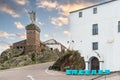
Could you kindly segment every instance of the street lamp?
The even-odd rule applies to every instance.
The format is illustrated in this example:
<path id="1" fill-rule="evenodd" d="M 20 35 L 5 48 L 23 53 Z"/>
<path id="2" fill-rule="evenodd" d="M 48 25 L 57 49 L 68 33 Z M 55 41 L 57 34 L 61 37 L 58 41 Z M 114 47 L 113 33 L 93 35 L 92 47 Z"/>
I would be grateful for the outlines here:
<path id="1" fill-rule="evenodd" d="M 73 40 L 69 40 L 71 41 L 67 41 L 68 47 L 69 50 L 73 50 L 73 44 L 76 42 Z"/>

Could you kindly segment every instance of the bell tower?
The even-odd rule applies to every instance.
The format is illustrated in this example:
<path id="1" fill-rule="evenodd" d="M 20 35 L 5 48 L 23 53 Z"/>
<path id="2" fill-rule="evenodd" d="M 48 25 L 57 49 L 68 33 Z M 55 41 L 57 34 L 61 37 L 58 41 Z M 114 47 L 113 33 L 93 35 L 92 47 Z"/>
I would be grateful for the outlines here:
<path id="1" fill-rule="evenodd" d="M 34 52 L 36 52 L 40 50 L 40 31 L 39 27 L 38 27 L 34 24 L 30 24 L 26 26 L 26 37 L 27 35 L 26 43 L 26 52 L 36 51 Z"/>
<path id="2" fill-rule="evenodd" d="M 29 52 L 36 51 L 34 52 L 40 51 L 41 48 L 40 47 L 41 43 L 40 45 L 40 29 L 35 23 L 36 17 L 35 16 L 35 12 L 31 11 L 33 12 L 28 13 L 30 14 L 30 16 L 32 23 L 26 26 L 26 38 L 27 36 L 26 43 L 26 48 L 25 52 L 27 53 Z"/>

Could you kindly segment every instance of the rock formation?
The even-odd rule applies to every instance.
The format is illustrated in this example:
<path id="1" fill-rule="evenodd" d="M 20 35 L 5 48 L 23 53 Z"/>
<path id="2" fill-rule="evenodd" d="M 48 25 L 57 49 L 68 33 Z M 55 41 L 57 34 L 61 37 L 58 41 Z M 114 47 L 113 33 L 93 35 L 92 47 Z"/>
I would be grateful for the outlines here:
<path id="1" fill-rule="evenodd" d="M 68 51 L 64 54 L 66 55 L 61 56 L 53 65 L 49 67 L 49 69 L 61 71 L 65 71 L 67 69 L 77 69 L 77 70 L 81 69 L 85 69 L 85 62 L 83 57 L 81 57 L 80 53 L 77 51 Z"/>

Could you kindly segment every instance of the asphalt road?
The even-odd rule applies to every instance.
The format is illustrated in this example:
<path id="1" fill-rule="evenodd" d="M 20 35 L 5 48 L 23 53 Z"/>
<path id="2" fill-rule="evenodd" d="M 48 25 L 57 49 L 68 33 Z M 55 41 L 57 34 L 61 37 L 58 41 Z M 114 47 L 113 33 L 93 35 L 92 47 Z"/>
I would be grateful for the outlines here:
<path id="1" fill-rule="evenodd" d="M 22 67 L 12 69 L 4 70 L 0 71 L 0 80 L 91 80 L 89 79 L 93 78 L 97 76 L 69 76 L 64 73 L 65 72 L 60 72 L 56 71 L 48 70 L 48 67 L 54 63 L 52 62 L 48 62 L 50 63 L 45 63 L 33 65 Z"/>

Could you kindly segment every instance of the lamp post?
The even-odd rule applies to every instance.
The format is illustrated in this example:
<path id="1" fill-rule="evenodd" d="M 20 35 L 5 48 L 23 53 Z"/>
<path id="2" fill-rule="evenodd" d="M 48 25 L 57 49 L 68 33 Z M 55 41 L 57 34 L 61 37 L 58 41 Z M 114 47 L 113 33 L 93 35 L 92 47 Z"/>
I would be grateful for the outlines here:
<path id="1" fill-rule="evenodd" d="M 76 42 L 73 40 L 69 40 L 71 41 L 67 41 L 68 47 L 69 50 L 73 50 L 73 44 Z"/>

